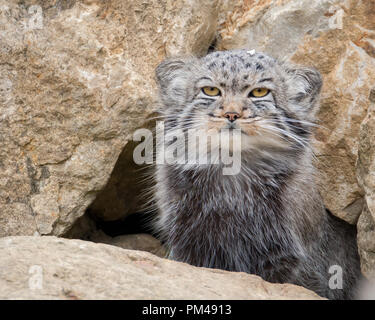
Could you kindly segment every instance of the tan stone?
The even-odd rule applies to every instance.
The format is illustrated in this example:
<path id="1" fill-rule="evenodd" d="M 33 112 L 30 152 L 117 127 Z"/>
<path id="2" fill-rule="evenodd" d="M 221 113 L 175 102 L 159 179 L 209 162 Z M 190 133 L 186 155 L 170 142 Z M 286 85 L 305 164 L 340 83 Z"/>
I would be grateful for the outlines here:
<path id="1" fill-rule="evenodd" d="M 39 1 L 35 0 L 17 1 L 0 0 L 0 141 L 2 145 L 0 152 L 0 220 L 0 236 L 38 233 L 60 235 L 65 233 L 104 187 L 120 154 L 132 136 L 134 129 L 143 126 L 145 119 L 155 111 L 155 96 L 154 67 L 168 54 L 201 54 L 207 50 L 215 34 L 218 12 L 218 1 L 147 1 Z M 121 213 L 125 215 L 138 204 L 132 192 L 121 199 L 127 209 Z"/>
<path id="2" fill-rule="evenodd" d="M 98 243 L 103 243 L 120 247 L 124 249 L 144 251 L 149 252 L 159 257 L 164 258 L 167 256 L 167 252 L 160 241 L 154 237 L 149 234 L 128 234 L 120 236 L 112 237 L 108 236 L 101 231 L 97 231 L 89 237 L 89 240 Z"/>
<path id="3" fill-rule="evenodd" d="M 126 250 L 118 247 L 78 240 L 70 240 L 47 236 L 49 237 L 7 237 L 0 239 L 0 299 L 226 299 L 309 299 L 313 300 L 322 299 L 314 293 L 304 288 L 289 284 L 273 284 L 263 281 L 260 277 L 239 272 L 231 272 L 214 269 L 200 268 L 177 262 L 159 258 L 149 253 L 132 250 Z"/>
<path id="4" fill-rule="evenodd" d="M 357 171 L 358 181 L 364 190 L 366 203 L 357 225 L 358 231 L 358 242 L 362 265 L 361 266 L 363 273 L 369 277 L 375 279 L 375 143 L 375 99 L 372 95 L 375 91 L 373 89 L 369 97 L 371 103 L 366 116 L 361 125 L 360 131 L 359 148 L 359 155 L 357 163 Z"/>

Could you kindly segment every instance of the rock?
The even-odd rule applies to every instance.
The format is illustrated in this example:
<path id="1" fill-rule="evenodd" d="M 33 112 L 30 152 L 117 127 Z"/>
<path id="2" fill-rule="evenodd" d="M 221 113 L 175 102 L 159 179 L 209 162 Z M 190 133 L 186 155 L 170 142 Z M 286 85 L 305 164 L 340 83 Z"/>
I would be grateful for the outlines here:
<path id="1" fill-rule="evenodd" d="M 359 154 L 357 164 L 357 174 L 359 183 L 364 190 L 366 203 L 357 225 L 358 233 L 358 239 L 359 251 L 361 258 L 361 267 L 364 274 L 371 278 L 375 279 L 375 147 L 374 143 L 375 139 L 375 99 L 370 95 L 369 100 L 370 98 L 371 103 L 366 116 L 361 125 L 359 144 Z M 375 91 L 374 89 L 371 94 Z"/>
<path id="2" fill-rule="evenodd" d="M 0 152 L 0 236 L 13 235 L 31 235 L 35 233 L 61 235 L 67 232 L 105 186 L 119 156 L 132 137 L 133 131 L 145 123 L 145 119 L 155 111 L 155 95 L 154 68 L 167 54 L 201 54 L 206 52 L 215 35 L 218 12 L 218 0 L 188 1 L 115 1 L 0 0 L 0 141 L 2 146 Z M 120 214 L 125 215 L 137 205 L 138 201 L 132 192 L 125 192 L 121 199 L 127 209 Z"/>
<path id="3" fill-rule="evenodd" d="M 366 204 L 358 221 L 357 227 L 358 229 L 358 244 L 359 252 L 361 260 L 361 270 L 364 275 L 370 279 L 375 279 L 375 245 L 374 241 L 375 235 L 375 226 L 374 219 Z"/>
<path id="4" fill-rule="evenodd" d="M 126 250 L 118 247 L 78 240 L 71 240 L 47 236 L 41 237 L 7 237 L 0 239 L 0 299 L 314 299 L 323 299 L 314 293 L 304 288 L 289 284 L 271 284 L 254 275 L 224 271 L 215 269 L 200 268 L 177 262 L 159 258 L 149 253 L 131 250 Z"/>
<path id="5" fill-rule="evenodd" d="M 220 50 L 245 47 L 263 51 L 282 60 L 290 60 L 299 64 L 313 66 L 320 70 L 323 76 L 324 83 L 321 96 L 321 107 L 317 115 L 321 127 L 316 130 L 314 148 L 317 160 L 316 164 L 319 173 L 318 182 L 326 207 L 337 216 L 352 224 L 356 224 L 363 208 L 363 216 L 359 223 L 359 246 L 364 270 L 375 270 L 375 260 L 365 258 L 373 255 L 375 244 L 375 234 L 368 235 L 375 217 L 374 194 L 374 160 L 375 154 L 373 148 L 375 137 L 373 133 L 375 129 L 373 106 L 375 99 L 374 81 L 375 77 L 375 2 L 350 0 L 342 1 L 331 0 L 311 1 L 305 0 L 273 1 L 265 0 L 256 2 L 250 1 L 239 2 L 227 15 L 223 15 L 217 45 Z M 366 247 L 361 246 L 366 242 Z"/>
<path id="6" fill-rule="evenodd" d="M 72 228 L 64 236 L 65 238 L 92 241 L 96 243 L 103 243 L 120 247 L 126 249 L 137 250 L 149 252 L 160 257 L 166 257 L 167 253 L 166 249 L 158 239 L 149 234 L 143 233 L 127 234 L 115 236 L 110 236 L 111 234 L 109 230 L 107 235 L 100 227 L 103 227 L 94 222 L 87 213 L 75 222 Z M 120 232 L 126 233 L 127 232 L 120 227 Z M 125 223 L 127 227 L 129 223 Z"/>
<path id="7" fill-rule="evenodd" d="M 163 258 L 167 256 L 167 252 L 160 241 L 154 237 L 149 234 L 129 234 L 120 236 L 112 237 L 108 236 L 103 232 L 99 230 L 90 236 L 89 240 L 98 243 L 103 243 L 120 247 L 124 249 L 144 251 L 149 252 L 157 256 Z"/>

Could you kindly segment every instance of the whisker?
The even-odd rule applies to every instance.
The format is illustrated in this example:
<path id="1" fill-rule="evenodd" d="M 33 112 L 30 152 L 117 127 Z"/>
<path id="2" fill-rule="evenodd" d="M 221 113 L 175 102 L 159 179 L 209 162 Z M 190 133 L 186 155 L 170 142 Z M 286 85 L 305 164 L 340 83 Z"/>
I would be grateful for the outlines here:
<path id="1" fill-rule="evenodd" d="M 264 122 L 271 124 L 274 124 L 279 125 L 277 124 L 282 124 L 286 125 L 286 123 L 281 121 L 275 121 L 270 119 L 266 119 Z M 293 125 L 289 124 L 286 126 L 293 128 L 301 130 L 305 130 L 306 129 Z"/>
<path id="2" fill-rule="evenodd" d="M 278 133 L 292 139 L 299 144 L 304 147 L 308 148 L 310 147 L 307 141 L 289 132 L 275 127 L 271 127 L 266 125 L 261 127 L 263 128 L 270 131 L 271 132 Z"/>
<path id="3" fill-rule="evenodd" d="M 292 122 L 313 127 L 316 127 L 328 130 L 328 128 L 323 126 L 316 123 L 311 122 L 303 120 L 294 119 L 282 117 L 280 121 L 282 120 L 286 122 Z M 276 120 L 275 118 L 274 120 Z"/>

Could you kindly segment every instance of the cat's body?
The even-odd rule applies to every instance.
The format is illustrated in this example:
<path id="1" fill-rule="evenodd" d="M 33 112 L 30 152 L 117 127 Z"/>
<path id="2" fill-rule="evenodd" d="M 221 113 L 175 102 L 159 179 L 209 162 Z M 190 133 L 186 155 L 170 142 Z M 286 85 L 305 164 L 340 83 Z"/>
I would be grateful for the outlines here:
<path id="1" fill-rule="evenodd" d="M 157 164 L 155 197 L 159 208 L 158 227 L 174 259 L 195 265 L 257 274 L 267 281 L 298 284 L 310 289 L 325 297 L 336 299 L 351 298 L 360 275 L 355 228 L 334 217 L 326 211 L 316 187 L 309 140 L 321 83 L 320 75 L 316 70 L 295 68 L 280 63 L 265 55 L 242 50 L 225 52 L 215 52 L 203 58 L 176 59 L 164 61 L 156 70 L 160 87 L 166 131 L 168 135 L 181 130 L 210 128 L 218 133 L 226 128 L 241 129 L 241 171 L 234 175 L 223 175 L 223 164 L 202 165 L 166 164 Z M 337 270 L 335 266 L 340 266 L 343 275 L 342 289 L 329 288 L 331 276 L 337 276 Z"/>

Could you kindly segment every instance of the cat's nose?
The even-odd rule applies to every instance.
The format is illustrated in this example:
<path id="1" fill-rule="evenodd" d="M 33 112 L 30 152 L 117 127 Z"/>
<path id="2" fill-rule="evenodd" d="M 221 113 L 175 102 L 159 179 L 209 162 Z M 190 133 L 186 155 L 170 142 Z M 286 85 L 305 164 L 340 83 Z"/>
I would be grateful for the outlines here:
<path id="1" fill-rule="evenodd" d="M 225 119 L 226 117 L 230 122 L 234 122 L 236 120 L 240 117 L 240 114 L 237 112 L 226 112 L 224 115 Z"/>

